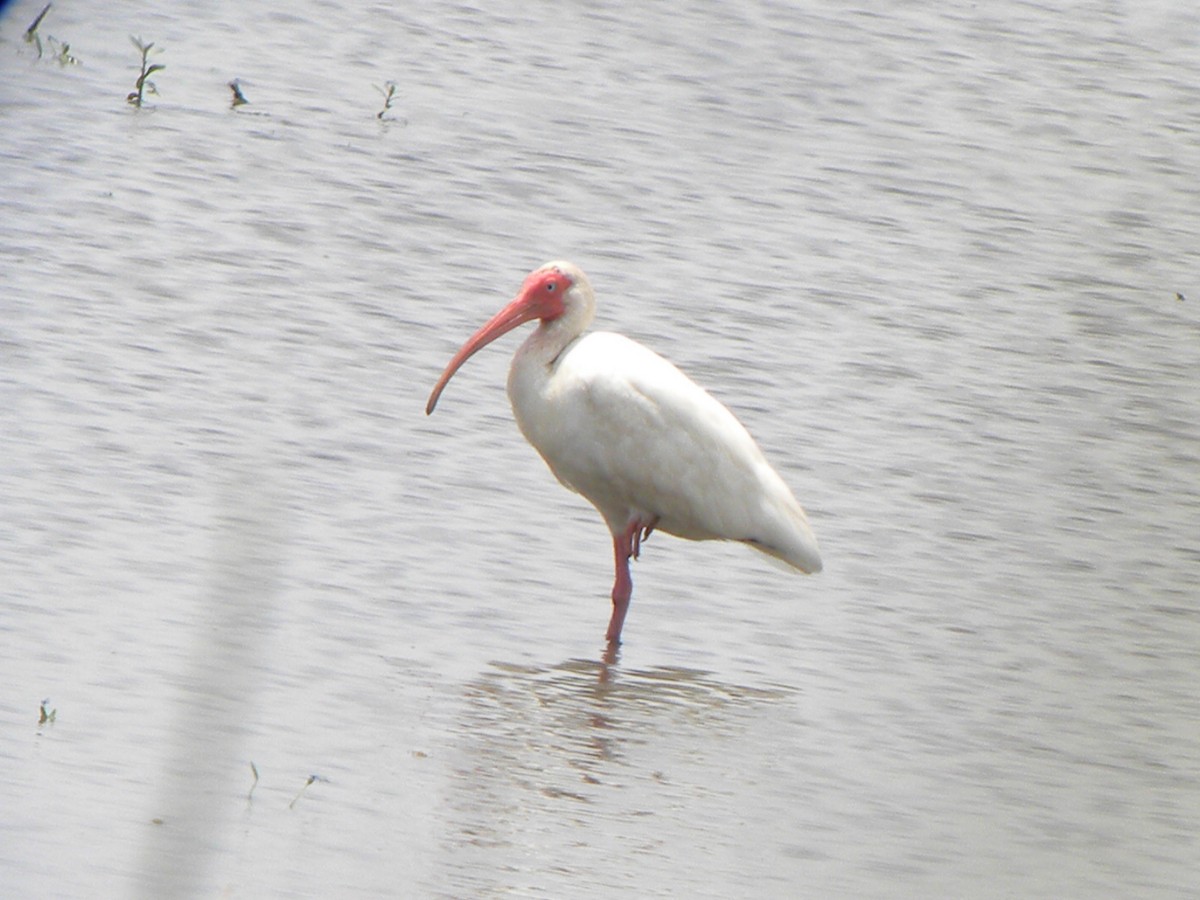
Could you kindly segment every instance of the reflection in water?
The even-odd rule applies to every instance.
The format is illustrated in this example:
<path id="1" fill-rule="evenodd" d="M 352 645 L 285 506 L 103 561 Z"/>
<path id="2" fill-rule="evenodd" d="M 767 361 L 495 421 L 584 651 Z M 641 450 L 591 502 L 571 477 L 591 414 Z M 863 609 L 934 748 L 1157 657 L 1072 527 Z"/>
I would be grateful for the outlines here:
<path id="1" fill-rule="evenodd" d="M 769 702 L 788 695 L 784 688 L 760 689 L 727 685 L 711 679 L 709 672 L 681 667 L 655 667 L 638 670 L 622 670 L 608 652 L 601 661 L 572 659 L 551 668 L 497 663 L 466 689 L 469 708 L 467 732 L 488 744 L 482 756 L 511 755 L 533 784 L 539 780 L 537 773 L 556 775 L 577 773 L 579 783 L 599 784 L 620 778 L 619 765 L 630 742 L 645 742 L 645 731 L 673 725 L 710 730 L 733 727 L 745 704 Z M 547 783 L 540 789 L 544 792 L 555 790 Z"/>
<path id="2" fill-rule="evenodd" d="M 479 878 L 495 878 L 508 887 L 547 888 L 546 878 L 568 874 L 566 860 L 597 851 L 606 844 L 658 840 L 645 833 L 662 809 L 681 810 L 712 785 L 711 767 L 698 779 L 693 768 L 716 747 L 738 747 L 750 725 L 796 692 L 783 687 L 755 688 L 722 683 L 706 671 L 672 666 L 622 669 L 614 652 L 599 660 L 570 659 L 551 668 L 498 662 L 466 686 L 462 754 L 454 769 L 455 784 L 446 813 L 449 827 L 447 854 L 457 878 L 469 879 L 455 887 L 480 889 Z M 643 821 L 633 830 L 642 837 L 631 837 L 630 822 Z M 486 857 L 464 862 L 473 853 Z"/>

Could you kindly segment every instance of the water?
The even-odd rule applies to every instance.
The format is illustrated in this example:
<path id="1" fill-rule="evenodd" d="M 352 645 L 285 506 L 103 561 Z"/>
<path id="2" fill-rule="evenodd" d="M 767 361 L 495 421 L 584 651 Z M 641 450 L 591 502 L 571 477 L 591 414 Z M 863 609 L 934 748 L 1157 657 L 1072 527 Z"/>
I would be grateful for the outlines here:
<path id="1" fill-rule="evenodd" d="M 0 872 L 7 896 L 459 896 L 1184 897 L 1200 869 L 1200 312 L 1199 13 L 1177 3 L 842 8 L 843 4 L 680 4 L 633 11 L 620 4 L 375 7 L 310 2 L 291 6 L 55 4 L 41 31 L 67 42 L 83 65 L 61 67 L 20 41 L 41 3 L 17 3 L 0 23 L 0 685 Z M 812 580 L 786 575 L 743 548 L 650 539 L 619 657 L 604 658 L 610 545 L 596 513 L 555 483 L 513 426 L 502 389 L 512 338 L 470 361 L 428 420 L 423 401 L 449 355 L 515 290 L 526 270 L 552 257 L 580 262 L 599 291 L 601 325 L 641 339 L 683 366 L 740 414 L 808 508 L 827 566 Z M 138 72 L 130 33 L 162 47 L 157 95 L 139 112 L 123 102 Z M 237 77 L 251 104 L 232 112 L 226 82 Z M 394 109 L 377 121 L 385 81 L 400 85 Z"/>

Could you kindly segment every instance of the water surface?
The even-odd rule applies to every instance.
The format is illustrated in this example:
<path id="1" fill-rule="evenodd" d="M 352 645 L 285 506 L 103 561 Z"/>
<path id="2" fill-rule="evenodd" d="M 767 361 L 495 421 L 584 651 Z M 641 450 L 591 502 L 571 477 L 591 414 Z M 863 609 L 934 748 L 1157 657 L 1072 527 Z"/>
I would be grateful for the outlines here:
<path id="1" fill-rule="evenodd" d="M 1183 3 L 951 4 L 935 11 L 836 4 L 669 4 L 632 13 L 623 4 L 361 7 L 335 3 L 55 5 L 42 25 L 83 63 L 62 67 L 20 40 L 42 3 L 17 3 L 0 22 L 0 788 L 0 873 L 11 896 L 372 896 L 1185 897 L 1193 893 L 1200 856 L 1200 365 L 1199 14 Z M 791 577 L 743 548 L 651 538 L 635 571 L 635 597 L 619 657 L 604 657 L 610 543 L 596 513 L 556 484 L 513 426 L 502 386 L 513 338 L 472 359 L 427 419 L 425 396 L 456 346 L 510 296 L 527 270 L 552 257 L 578 261 L 598 289 L 601 321 L 672 358 L 738 413 L 806 505 L 827 561 L 819 578 Z M 124 103 L 139 64 L 130 33 L 162 47 L 157 95 L 140 111 Z M 394 109 L 377 120 L 386 81 L 400 85 Z M 239 78 L 250 105 L 230 110 L 230 79 Z"/>

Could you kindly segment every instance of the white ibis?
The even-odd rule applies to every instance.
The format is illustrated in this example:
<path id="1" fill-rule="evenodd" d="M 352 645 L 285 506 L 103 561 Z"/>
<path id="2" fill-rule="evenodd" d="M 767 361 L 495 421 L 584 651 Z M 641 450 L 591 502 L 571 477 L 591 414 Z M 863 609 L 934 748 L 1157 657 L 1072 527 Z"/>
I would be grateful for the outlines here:
<path id="1" fill-rule="evenodd" d="M 466 341 L 442 373 L 427 402 L 426 413 L 432 413 L 447 382 L 471 355 L 509 331 L 537 318 L 540 324 L 515 353 L 506 386 L 517 423 L 561 483 L 589 500 L 603 516 L 613 537 L 615 564 L 613 609 L 606 636 L 610 645 L 618 644 L 632 591 L 629 560 L 638 558 L 641 543 L 656 529 L 690 540 L 729 540 L 743 542 L 807 574 L 822 569 L 817 543 L 801 506 L 735 415 L 668 361 L 625 336 L 604 332 L 584 333 L 594 318 L 595 295 L 584 273 L 574 264 L 559 261 L 546 264 L 527 275 L 518 295 Z"/>

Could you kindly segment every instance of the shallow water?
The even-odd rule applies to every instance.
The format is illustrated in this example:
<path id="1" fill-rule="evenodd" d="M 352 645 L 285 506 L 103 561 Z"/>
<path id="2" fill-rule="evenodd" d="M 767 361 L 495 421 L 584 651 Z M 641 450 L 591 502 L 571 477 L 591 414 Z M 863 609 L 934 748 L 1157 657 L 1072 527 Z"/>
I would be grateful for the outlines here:
<path id="1" fill-rule="evenodd" d="M 17 3 L 0 23 L 0 709 L 0 872 L 7 896 L 459 896 L 1184 897 L 1193 892 L 1200 855 L 1200 256 L 1199 13 L 1174 3 L 851 10 L 835 4 L 664 7 L 429 4 L 405 11 L 327 3 L 270 6 L 55 4 L 41 31 L 67 41 L 82 64 L 63 68 L 20 40 L 42 3 Z M 471 360 L 427 419 L 423 402 L 449 356 L 516 288 L 527 270 L 551 257 L 580 262 L 599 292 L 601 326 L 631 334 L 673 359 L 737 411 L 806 505 L 826 558 L 820 577 L 793 578 L 743 548 L 654 537 L 645 546 L 620 656 L 604 658 L 610 543 L 596 513 L 556 484 L 513 426 L 502 386 L 513 338 Z M 123 102 L 137 73 L 131 33 L 162 47 L 157 96 L 139 111 Z M 400 98 L 382 122 L 378 86 L 391 79 Z M 226 82 L 237 77 L 251 103 L 233 112 Z"/>

